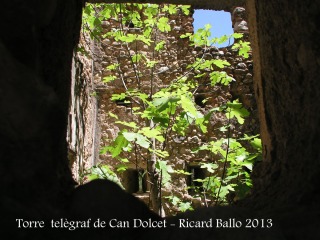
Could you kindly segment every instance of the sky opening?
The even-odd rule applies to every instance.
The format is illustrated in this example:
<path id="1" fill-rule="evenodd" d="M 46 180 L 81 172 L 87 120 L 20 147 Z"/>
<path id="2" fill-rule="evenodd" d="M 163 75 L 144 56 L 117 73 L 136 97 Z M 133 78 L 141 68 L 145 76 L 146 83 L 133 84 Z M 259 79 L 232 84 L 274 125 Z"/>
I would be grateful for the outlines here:
<path id="1" fill-rule="evenodd" d="M 194 22 L 193 24 L 195 33 L 199 28 L 204 28 L 205 25 L 209 23 L 212 26 L 211 31 L 211 38 L 216 37 L 220 37 L 224 35 L 228 35 L 233 34 L 233 31 L 231 19 L 231 14 L 228 12 L 223 11 L 203 10 L 195 10 L 194 15 L 193 13 Z M 233 39 L 230 39 L 230 44 L 229 41 L 228 41 L 220 45 L 216 44 L 213 46 L 221 47 L 225 47 L 233 44 Z"/>

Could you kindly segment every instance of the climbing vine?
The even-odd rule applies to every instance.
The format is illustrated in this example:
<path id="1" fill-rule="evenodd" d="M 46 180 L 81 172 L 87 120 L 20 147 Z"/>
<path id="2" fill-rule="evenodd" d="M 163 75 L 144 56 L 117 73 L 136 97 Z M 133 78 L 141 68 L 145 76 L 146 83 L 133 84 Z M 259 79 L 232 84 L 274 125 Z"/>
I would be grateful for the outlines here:
<path id="1" fill-rule="evenodd" d="M 133 75 L 129 81 L 124 75 L 120 56 L 105 69 L 110 73 L 101 80 L 107 85 L 119 79 L 122 86 L 121 92 L 113 94 L 110 101 L 121 101 L 130 107 L 130 119 L 123 119 L 110 111 L 109 116 L 120 129 L 116 137 L 110 141 L 109 145 L 102 148 L 100 154 L 108 154 L 119 162 L 115 169 L 103 163 L 88 170 L 90 180 L 96 178 L 107 178 L 120 183 L 116 173 L 126 171 L 129 165 L 133 164 L 140 169 L 142 164 L 146 166 L 146 171 L 142 174 L 147 174 L 150 184 L 150 201 L 153 209 L 161 215 L 163 211 L 163 199 L 167 199 L 180 211 L 185 211 L 192 208 L 191 202 L 178 196 L 173 192 L 168 196 L 162 197 L 162 190 L 173 184 L 173 176 L 187 177 L 192 174 L 185 169 L 178 169 L 172 164 L 171 153 L 169 149 L 170 141 L 174 138 L 185 138 L 193 128 L 199 134 L 207 134 L 211 117 L 216 114 L 223 114 L 227 120 L 227 124 L 219 129 L 223 135 L 220 139 L 199 143 L 197 147 L 192 150 L 195 155 L 203 151 L 212 158 L 200 162 L 199 167 L 205 169 L 209 174 L 204 178 L 191 180 L 198 183 L 192 185 L 194 196 L 199 196 L 205 204 L 225 204 L 229 195 L 234 193 L 238 199 L 250 192 L 251 185 L 250 172 L 255 161 L 260 158 L 261 148 L 261 143 L 258 136 L 243 136 L 237 139 L 232 135 L 233 127 L 237 124 L 242 125 L 249 113 L 238 100 L 232 101 L 211 109 L 205 112 L 201 111 L 195 102 L 195 96 L 199 88 L 199 78 L 203 77 L 203 72 L 210 72 L 209 76 L 210 80 L 209 85 L 212 87 L 219 84 L 227 86 L 234 80 L 223 69 L 231 64 L 227 61 L 220 59 L 207 59 L 203 56 L 196 58 L 194 62 L 190 64 L 185 72 L 160 89 L 153 86 L 159 73 L 165 73 L 170 67 L 161 67 L 161 60 L 158 56 L 167 50 L 166 42 L 160 36 L 166 35 L 171 29 L 169 16 L 176 14 L 190 15 L 190 7 L 181 5 L 125 4 L 87 4 L 83 13 L 83 28 L 86 34 L 96 41 L 102 41 L 109 38 L 123 46 L 125 58 L 131 67 Z M 240 39 L 243 34 L 236 33 L 218 38 L 210 39 L 210 31 L 211 25 L 207 24 L 195 33 L 180 34 L 181 39 L 188 39 L 191 46 L 201 46 L 205 49 L 217 43 L 228 41 L 230 37 Z M 241 40 L 234 44 L 233 49 L 239 50 L 239 55 L 246 58 L 250 49 L 249 44 Z M 109 21 L 114 22 L 114 27 L 109 32 L 104 32 L 102 25 Z M 139 50 L 135 47 L 137 43 L 142 43 L 147 46 L 149 54 Z M 198 72 L 192 77 L 188 76 L 190 72 Z M 83 47 L 79 47 L 79 51 L 85 51 Z M 144 81 L 148 81 L 147 88 Z M 131 31 L 133 27 L 138 30 Z"/>

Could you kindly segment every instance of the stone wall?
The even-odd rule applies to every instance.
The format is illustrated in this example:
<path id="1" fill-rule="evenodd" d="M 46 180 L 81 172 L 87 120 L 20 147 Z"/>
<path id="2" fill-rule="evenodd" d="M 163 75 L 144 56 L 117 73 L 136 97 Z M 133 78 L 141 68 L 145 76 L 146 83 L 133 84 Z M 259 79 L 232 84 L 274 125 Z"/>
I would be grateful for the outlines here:
<path id="1" fill-rule="evenodd" d="M 157 33 L 157 41 L 165 41 L 166 50 L 159 54 L 152 51 L 154 47 L 140 42 L 131 43 L 126 46 L 110 38 L 106 38 L 100 42 L 93 41 L 83 34 L 80 45 L 86 50 L 87 56 L 78 51 L 76 60 L 82 64 L 83 71 L 77 79 L 78 85 L 82 86 L 82 92 L 78 91 L 78 102 L 84 102 L 88 105 L 74 111 L 78 118 L 78 125 L 73 124 L 70 135 L 75 134 L 80 141 L 72 142 L 75 137 L 70 138 L 70 145 L 79 148 L 75 151 L 77 156 L 72 169 L 75 175 L 83 174 L 85 169 L 99 163 L 107 164 L 115 167 L 120 162 L 112 158 L 110 154 L 98 154 L 99 150 L 111 143 L 123 126 L 115 123 L 115 119 L 109 115 L 109 111 L 118 116 L 120 120 L 140 121 L 137 116 L 132 115 L 133 104 L 122 101 L 111 101 L 112 94 L 125 92 L 125 88 L 138 88 L 147 93 L 154 93 L 180 76 L 186 73 L 188 78 L 192 79 L 198 74 L 205 74 L 197 80 L 200 86 L 195 95 L 195 101 L 198 105 L 198 109 L 204 114 L 214 107 L 218 107 L 238 98 L 251 113 L 243 125 L 237 124 L 235 120 L 231 122 L 232 126 L 231 137 L 237 138 L 245 134 L 254 135 L 259 134 L 256 106 L 253 91 L 253 79 L 251 55 L 246 59 L 238 55 L 238 50 L 233 50 L 231 46 L 219 49 L 215 47 L 204 48 L 199 46 L 191 47 L 188 40 L 179 38 L 182 34 L 193 33 L 192 10 L 190 15 L 186 16 L 181 13 L 169 16 L 171 29 L 167 34 Z M 199 167 L 199 163 L 205 161 L 215 161 L 208 152 L 193 153 L 192 150 L 205 143 L 226 137 L 226 133 L 221 132 L 219 128 L 228 124 L 228 120 L 223 113 L 216 113 L 211 117 L 207 134 L 199 134 L 195 128 L 191 128 L 185 137 L 178 136 L 173 133 L 168 139 L 167 150 L 170 155 L 169 162 L 174 168 L 189 171 Z M 186 67 L 194 62 L 195 58 L 203 58 L 208 60 L 213 59 L 227 60 L 231 65 L 224 69 L 235 81 L 229 86 L 218 85 L 210 87 L 209 71 L 190 70 Z M 129 170 L 120 175 L 123 184 L 128 191 L 134 193 L 140 189 L 133 185 L 138 181 L 138 172 L 134 173 L 133 169 L 146 169 L 146 161 L 138 160 L 134 154 L 125 155 L 129 160 Z M 183 200 L 194 200 L 188 193 L 187 186 L 191 184 L 189 177 L 183 175 L 173 174 L 173 186 L 163 190 L 163 196 L 176 195 Z M 146 55 L 149 60 L 153 58 L 159 62 L 152 73 L 150 69 L 143 68 L 138 70 L 143 74 L 137 78 L 135 73 L 138 69 L 130 59 L 137 51 Z M 242 32 L 247 40 L 247 29 L 244 8 L 239 7 L 231 9 L 232 24 L 236 32 Z M 111 19 L 102 23 L 104 34 L 110 31 L 118 24 Z M 142 30 L 138 28 L 126 26 L 124 30 L 134 34 Z M 113 82 L 104 83 L 103 79 L 114 74 L 117 78 Z M 112 64 L 120 64 L 118 69 L 114 70 L 106 69 Z M 202 177 L 209 176 L 209 172 L 204 172 Z M 151 84 L 149 76 L 154 76 Z M 72 100 L 73 108 L 77 101 Z M 206 103 L 202 103 L 203 99 L 207 99 Z"/>
<path id="2" fill-rule="evenodd" d="M 70 166 L 72 170 L 73 177 L 78 183 L 83 183 L 82 178 L 85 173 L 85 169 L 89 169 L 94 163 L 95 155 L 94 148 L 97 104 L 96 98 L 93 97 L 95 89 L 94 82 L 92 80 L 94 72 L 93 65 L 93 60 L 86 55 L 79 54 L 75 54 L 73 58 L 72 67 L 71 95 L 70 100 L 67 138 L 68 144 L 68 157 Z M 94 43 L 91 43 L 86 35 L 81 35 L 79 45 L 84 46 L 82 50 L 86 49 L 88 53 L 89 53 Z"/>

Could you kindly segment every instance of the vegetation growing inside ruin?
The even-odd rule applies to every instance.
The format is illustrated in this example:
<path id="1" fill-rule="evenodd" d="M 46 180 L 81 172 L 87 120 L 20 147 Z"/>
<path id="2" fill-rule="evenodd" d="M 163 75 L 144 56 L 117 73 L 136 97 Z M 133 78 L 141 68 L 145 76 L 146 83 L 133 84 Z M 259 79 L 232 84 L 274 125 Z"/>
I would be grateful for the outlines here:
<path id="1" fill-rule="evenodd" d="M 258 136 L 242 136 L 238 138 L 233 137 L 232 131 L 235 124 L 242 124 L 249 113 L 237 99 L 204 112 L 199 110 L 195 100 L 199 85 L 198 79 L 202 76 L 203 71 L 210 71 L 210 86 L 218 84 L 228 85 L 235 80 L 224 71 L 224 67 L 230 65 L 226 60 L 216 59 L 209 60 L 202 56 L 189 65 L 187 71 L 159 90 L 153 87 L 156 75 L 160 65 L 158 54 L 166 50 L 165 43 L 158 35 L 171 31 L 168 15 L 173 14 L 190 14 L 190 6 L 143 4 L 88 4 L 84 10 L 83 19 L 83 25 L 85 30 L 92 38 L 98 41 L 108 38 L 120 43 L 126 50 L 126 55 L 135 74 L 134 79 L 134 85 L 128 83 L 121 70 L 121 61 L 111 64 L 106 68 L 113 73 L 103 78 L 103 82 L 109 84 L 119 78 L 122 83 L 122 92 L 113 95 L 110 101 L 122 101 L 130 105 L 132 118 L 125 120 L 110 112 L 110 115 L 121 128 L 117 136 L 110 144 L 101 150 L 101 154 L 109 154 L 120 162 L 116 168 L 102 164 L 92 168 L 88 175 L 89 179 L 104 178 L 119 181 L 116 174 L 125 171 L 131 162 L 139 169 L 139 164 L 144 161 L 147 167 L 146 171 L 150 182 L 150 198 L 154 211 L 161 213 L 163 205 L 162 189 L 167 187 L 173 183 L 173 175 L 183 177 L 191 174 L 185 169 L 175 169 L 170 159 L 170 152 L 168 148 L 169 139 L 175 137 L 184 137 L 188 135 L 191 128 L 202 134 L 206 134 L 210 118 L 215 114 L 224 114 L 228 124 L 219 128 L 224 137 L 199 144 L 193 151 L 196 154 L 200 152 L 206 152 L 211 158 L 199 163 L 200 168 L 206 169 L 209 175 L 202 179 L 192 179 L 199 184 L 192 185 L 194 195 L 201 198 L 205 206 L 224 204 L 228 203 L 228 196 L 233 195 L 233 199 L 239 199 L 248 194 L 252 185 L 250 175 L 254 162 L 260 157 L 261 149 L 261 143 Z M 188 38 L 191 44 L 208 48 L 214 43 L 226 42 L 231 36 L 239 40 L 243 35 L 238 33 L 209 40 L 210 32 L 210 24 L 194 33 L 181 34 L 180 38 Z M 173 193 L 165 198 L 181 212 L 192 208 L 191 203 L 178 197 Z M 241 40 L 232 47 L 239 50 L 239 55 L 246 58 L 250 49 L 249 44 Z M 151 57 L 129 46 L 140 41 L 151 49 Z M 102 23 L 111 19 L 117 23 L 117 27 L 106 33 L 102 31 Z M 143 88 L 141 78 L 147 74 L 150 88 Z M 193 77 L 188 76 L 191 71 L 201 72 Z M 130 25 L 140 30 L 138 31 L 129 31 Z M 127 154 L 134 155 L 134 159 L 129 158 Z M 84 52 L 84 47 L 79 49 Z"/>

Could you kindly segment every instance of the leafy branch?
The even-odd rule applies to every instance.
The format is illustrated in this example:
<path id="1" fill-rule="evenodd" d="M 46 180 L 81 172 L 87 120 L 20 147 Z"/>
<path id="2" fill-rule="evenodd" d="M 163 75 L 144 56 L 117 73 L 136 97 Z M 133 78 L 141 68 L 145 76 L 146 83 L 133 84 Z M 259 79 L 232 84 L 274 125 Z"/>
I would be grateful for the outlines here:
<path id="1" fill-rule="evenodd" d="M 116 120 L 112 122 L 121 129 L 115 139 L 110 140 L 110 144 L 101 150 L 101 154 L 109 154 L 120 163 L 118 170 L 124 172 L 134 159 L 136 169 L 145 166 L 150 183 L 150 197 L 153 209 L 161 215 L 163 210 L 162 190 L 174 184 L 172 176 L 176 174 L 186 176 L 191 175 L 183 169 L 174 169 L 174 157 L 170 152 L 170 142 L 174 137 L 185 136 L 193 129 L 199 134 L 208 134 L 208 128 L 212 115 L 220 113 L 227 119 L 227 124 L 220 129 L 227 132 L 226 137 L 211 142 L 209 137 L 208 143 L 200 143 L 194 154 L 203 151 L 208 152 L 215 159 L 200 163 L 200 167 L 207 170 L 210 174 L 207 178 L 193 180 L 203 184 L 202 191 L 206 205 L 210 197 L 216 204 L 224 202 L 228 193 L 235 192 L 237 188 L 244 184 L 250 188 L 250 176 L 243 168 L 251 170 L 255 160 L 259 158 L 260 147 L 258 138 L 249 136 L 237 140 L 231 137 L 231 127 L 233 123 L 242 125 L 249 113 L 237 99 L 222 106 L 210 109 L 206 113 L 195 104 L 195 96 L 200 86 L 199 81 L 203 76 L 203 72 L 209 72 L 209 86 L 222 85 L 227 86 L 236 80 L 226 74 L 225 69 L 231 63 L 221 59 L 205 59 L 204 53 L 188 66 L 188 70 L 182 73 L 165 86 L 157 89 L 155 85 L 165 71 L 156 71 L 162 60 L 159 56 L 167 50 L 166 43 L 164 36 L 172 31 L 168 16 L 176 14 L 180 11 L 186 15 L 190 14 L 189 6 L 144 4 L 99 4 L 95 7 L 88 3 L 84 10 L 83 18 L 85 31 L 93 38 L 100 41 L 106 38 L 118 43 L 117 51 L 124 50 L 125 58 L 119 56 L 105 69 L 113 73 L 103 77 L 104 84 L 112 86 L 115 80 L 120 78 L 122 86 L 121 92 L 111 96 L 111 101 L 124 101 L 129 100 L 131 117 L 123 119 L 119 116 L 108 113 Z M 195 33 L 180 34 L 180 41 L 187 38 L 191 46 L 202 46 L 205 52 L 215 43 L 221 43 L 227 41 L 231 36 L 239 40 L 243 35 L 238 33 L 209 40 L 211 27 L 208 23 L 204 28 L 200 29 Z M 180 199 L 173 194 L 168 198 L 173 205 L 184 211 L 191 208 L 191 202 Z M 240 40 L 231 48 L 239 50 L 240 56 L 247 57 L 250 50 L 249 44 Z M 128 60 L 134 76 L 125 76 L 125 72 L 122 67 Z M 250 141 L 256 153 L 249 153 L 246 148 L 242 146 L 240 142 Z M 96 174 L 96 170 L 90 173 L 107 179 L 106 171 L 110 174 L 111 169 L 109 165 L 103 172 L 99 167 L 101 175 Z M 105 34 L 101 25 L 105 22 L 113 23 L 113 28 Z M 149 54 L 138 49 L 139 43 L 147 46 Z M 129 24 L 134 25 L 138 31 L 131 31 Z M 189 77 L 190 73 L 201 72 L 193 78 Z M 128 79 L 135 79 L 135 84 L 130 83 Z M 168 66 L 166 70 L 172 70 L 175 66 Z"/>

